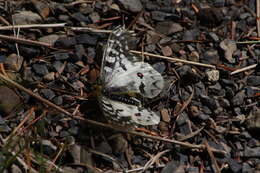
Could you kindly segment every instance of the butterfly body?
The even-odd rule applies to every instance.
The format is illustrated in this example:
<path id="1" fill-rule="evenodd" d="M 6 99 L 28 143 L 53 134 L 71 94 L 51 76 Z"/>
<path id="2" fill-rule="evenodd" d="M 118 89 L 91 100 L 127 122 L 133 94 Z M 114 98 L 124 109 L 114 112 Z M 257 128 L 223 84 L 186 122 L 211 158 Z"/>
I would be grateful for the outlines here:
<path id="1" fill-rule="evenodd" d="M 149 125 L 158 124 L 161 118 L 154 112 L 147 108 L 144 108 L 141 97 L 146 98 L 154 98 L 160 93 L 164 85 L 164 81 L 160 73 L 155 70 L 150 64 L 142 61 L 141 57 L 133 55 L 129 51 L 127 39 L 130 35 L 128 31 L 122 27 L 117 27 L 111 34 L 107 42 L 107 45 L 104 51 L 101 69 L 101 92 L 99 95 L 99 102 L 105 116 L 109 119 L 120 124 Z"/>

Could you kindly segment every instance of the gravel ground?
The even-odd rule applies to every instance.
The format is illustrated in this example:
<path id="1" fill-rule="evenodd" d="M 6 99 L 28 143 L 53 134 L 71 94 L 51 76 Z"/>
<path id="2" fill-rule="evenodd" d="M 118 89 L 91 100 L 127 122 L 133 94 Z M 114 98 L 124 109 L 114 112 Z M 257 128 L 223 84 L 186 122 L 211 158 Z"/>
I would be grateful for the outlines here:
<path id="1" fill-rule="evenodd" d="M 63 172 L 67 173 L 100 172 L 112 173 L 117 172 L 174 173 L 209 173 L 214 172 L 255 173 L 260 172 L 260 100 L 260 48 L 260 19 L 260 0 L 203 0 L 88 0 L 45 0 L 17 1 L 0 1 L 0 154 L 0 172 L 6 173 L 39 172 Z M 128 56 L 135 55 L 140 57 L 157 71 L 156 74 L 163 77 L 164 87 L 158 96 L 151 98 L 139 98 L 129 93 L 114 98 L 126 102 L 129 106 L 132 97 L 141 100 L 146 110 L 151 110 L 160 116 L 160 122 L 153 125 L 143 126 L 124 125 L 111 121 L 104 117 L 104 107 L 100 107 L 99 92 L 102 59 L 110 33 L 119 26 L 124 26 L 133 35 L 127 38 L 129 50 L 124 50 Z M 108 96 L 112 99 L 112 94 L 108 92 Z M 138 74 L 141 79 L 143 74 Z"/>

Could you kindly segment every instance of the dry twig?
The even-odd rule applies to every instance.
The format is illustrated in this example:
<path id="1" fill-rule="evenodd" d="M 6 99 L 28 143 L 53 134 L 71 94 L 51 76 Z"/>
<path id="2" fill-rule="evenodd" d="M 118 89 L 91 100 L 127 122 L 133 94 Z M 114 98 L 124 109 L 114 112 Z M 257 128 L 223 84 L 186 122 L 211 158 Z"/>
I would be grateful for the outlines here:
<path id="1" fill-rule="evenodd" d="M 180 141 L 185 141 L 195 136 L 201 132 L 204 128 L 205 127 L 201 127 L 201 128 L 193 132 L 191 132 L 191 133 L 180 138 L 177 139 Z"/>
<path id="2" fill-rule="evenodd" d="M 85 31 L 90 32 L 105 33 L 111 33 L 112 31 L 113 30 L 108 30 L 96 29 L 88 27 L 67 27 L 71 30 L 76 31 Z"/>
<path id="3" fill-rule="evenodd" d="M 122 132 L 127 133 L 134 135 L 141 136 L 143 137 L 161 141 L 168 142 L 188 148 L 193 149 L 205 150 L 206 149 L 205 145 L 199 144 L 201 145 L 191 144 L 187 142 L 182 142 L 172 139 L 167 139 L 157 136 L 153 136 L 140 133 L 127 129 L 123 127 L 117 127 L 113 125 L 103 123 L 87 119 L 85 119 L 79 116 L 74 116 L 69 112 L 62 108 L 45 99 L 29 90 L 29 89 L 24 88 L 24 87 L 8 78 L 1 74 L 0 75 L 0 80 L 3 80 L 9 84 L 16 87 L 21 90 L 25 92 L 35 98 L 41 101 L 49 106 L 54 108 L 59 111 L 73 118 L 75 118 L 84 121 L 88 123 L 106 128 L 108 128 Z M 212 151 L 217 153 L 224 154 L 222 155 L 226 154 L 226 152 L 222 150 L 219 150 L 211 148 Z"/>
<path id="4" fill-rule="evenodd" d="M 260 37 L 260 0 L 256 0 L 256 19 L 257 27 L 256 25 L 257 29 L 258 37 Z"/>
<path id="5" fill-rule="evenodd" d="M 136 168 L 129 170 L 125 171 L 125 173 L 129 173 L 141 171 L 145 168 L 141 167 L 138 167 L 140 168 Z M 157 167 L 152 166 L 147 169 L 159 168 L 163 168 L 167 165 L 164 164 L 163 164 L 156 166 Z M 121 172 L 120 171 L 120 173 L 121 173 Z"/>
<path id="6" fill-rule="evenodd" d="M 19 43 L 28 45 L 47 47 L 51 49 L 58 50 L 59 50 L 59 49 L 52 47 L 52 45 L 48 43 L 36 41 L 27 39 L 19 38 L 11 36 L 1 35 L 0 34 L 0 39 L 3 40 L 12 41 L 16 43 Z"/>
<path id="7" fill-rule="evenodd" d="M 142 172 L 144 172 L 150 167 L 164 154 L 170 151 L 169 149 L 158 153 L 154 156 L 147 162 L 143 168 Z"/>
<path id="8" fill-rule="evenodd" d="M 153 57 L 164 59 L 175 62 L 180 62 L 182 63 L 195 65 L 204 67 L 211 68 L 215 69 L 216 67 L 213 65 L 201 63 L 192 61 L 185 60 L 177 58 L 170 57 L 159 55 L 154 54 L 146 52 L 143 52 L 131 50 L 130 52 L 131 52 L 135 54 L 144 55 L 148 56 Z"/>
<path id="9" fill-rule="evenodd" d="M 177 58 L 170 57 L 159 55 L 154 54 L 146 52 L 143 52 L 131 50 L 130 52 L 134 53 L 135 54 L 144 55 L 152 57 L 156 57 L 159 58 L 164 59 L 175 62 L 180 62 L 182 63 L 195 65 L 204 67 L 216 69 L 216 66 L 208 64 L 201 63 L 192 61 L 185 60 Z M 0 35 L 0 39 L 5 40 L 13 41 L 17 43 L 27 44 L 28 45 L 40 46 L 45 47 L 56 50 L 61 50 L 56 48 L 55 48 L 50 44 L 43 42 L 42 42 L 31 40 L 20 38 L 18 38 L 10 36 Z M 97 32 L 107 33 L 111 33 L 111 30 L 103 30 L 90 28 L 84 27 L 68 27 L 69 29 L 74 30 L 86 31 Z M 24 27 L 26 27 L 25 25 Z"/>
<path id="10" fill-rule="evenodd" d="M 63 5 L 70 7 L 70 6 L 74 6 L 82 3 L 93 3 L 96 1 L 94 0 L 77 0 L 70 3 L 66 4 Z"/>
<path id="11" fill-rule="evenodd" d="M 49 165 L 49 166 L 46 171 L 46 173 L 51 172 L 51 171 L 55 165 L 55 163 L 65 149 L 65 146 L 67 145 L 62 144 L 60 149 L 53 160 L 51 162 Z"/>
<path id="12" fill-rule="evenodd" d="M 71 113 L 70 113 L 64 109 L 54 104 L 48 100 L 43 98 L 40 96 L 34 93 L 30 90 L 24 87 L 12 80 L 2 74 L 0 74 L 0 80 L 2 80 L 21 90 L 25 92 L 31 96 L 41 101 L 49 106 L 54 108 L 59 111 L 67 115 L 71 115 Z"/>
<path id="13" fill-rule="evenodd" d="M 190 103 L 194 95 L 194 88 L 192 88 L 192 92 L 188 99 L 182 104 L 182 107 L 177 111 L 179 112 L 174 112 L 174 116 L 177 116 L 185 110 Z"/>
<path id="14" fill-rule="evenodd" d="M 221 173 L 220 169 L 214 156 L 210 146 L 209 145 L 207 141 L 204 142 L 207 150 L 212 162 L 215 167 L 217 173 Z"/>
<path id="15" fill-rule="evenodd" d="M 4 26 L 0 26 L 0 30 L 5 30 L 20 29 L 24 29 L 39 28 L 54 28 L 61 27 L 65 27 L 66 23 L 56 23 L 54 24 L 36 24 L 24 25 L 20 25 Z"/>
<path id="16" fill-rule="evenodd" d="M 232 75 L 242 72 L 256 68 L 257 64 L 253 64 L 253 65 L 248 66 L 234 71 L 229 74 Z"/>
<path id="17" fill-rule="evenodd" d="M 16 133 L 27 121 L 33 114 L 34 110 L 34 108 L 31 108 L 23 120 L 20 122 L 18 126 L 14 128 L 14 129 L 9 136 L 5 137 L 7 138 L 3 140 L 5 141 L 9 141 L 8 140 L 12 138 L 10 137 L 13 137 Z"/>

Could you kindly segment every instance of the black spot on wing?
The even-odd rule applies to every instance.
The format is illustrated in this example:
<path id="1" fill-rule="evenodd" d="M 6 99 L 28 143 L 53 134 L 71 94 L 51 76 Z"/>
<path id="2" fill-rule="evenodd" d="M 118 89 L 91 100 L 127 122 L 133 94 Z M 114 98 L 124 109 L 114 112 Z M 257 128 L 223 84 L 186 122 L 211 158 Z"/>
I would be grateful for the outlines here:
<path id="1" fill-rule="evenodd" d="M 120 62 L 120 67 L 125 71 L 127 71 L 127 69 L 125 65 L 126 64 L 123 64 L 120 60 L 119 64 Z"/>
<path id="2" fill-rule="evenodd" d="M 135 116 L 140 117 L 142 116 L 141 113 L 135 113 Z"/>
<path id="3" fill-rule="evenodd" d="M 141 79 L 143 79 L 144 75 L 142 73 L 138 72 L 137 71 L 137 76 Z"/>
<path id="4" fill-rule="evenodd" d="M 145 94 L 146 93 L 144 87 L 145 89 L 145 85 L 142 81 L 139 87 L 140 93 Z"/>

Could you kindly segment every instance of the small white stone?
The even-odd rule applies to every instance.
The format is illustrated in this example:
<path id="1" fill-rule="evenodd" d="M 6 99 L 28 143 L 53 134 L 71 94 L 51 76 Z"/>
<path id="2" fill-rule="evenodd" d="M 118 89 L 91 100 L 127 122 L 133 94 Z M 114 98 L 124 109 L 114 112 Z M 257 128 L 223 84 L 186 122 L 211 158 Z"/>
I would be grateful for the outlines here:
<path id="1" fill-rule="evenodd" d="M 206 71 L 206 75 L 209 81 L 215 82 L 219 80 L 219 71 L 214 69 L 215 70 L 212 70 Z"/>

